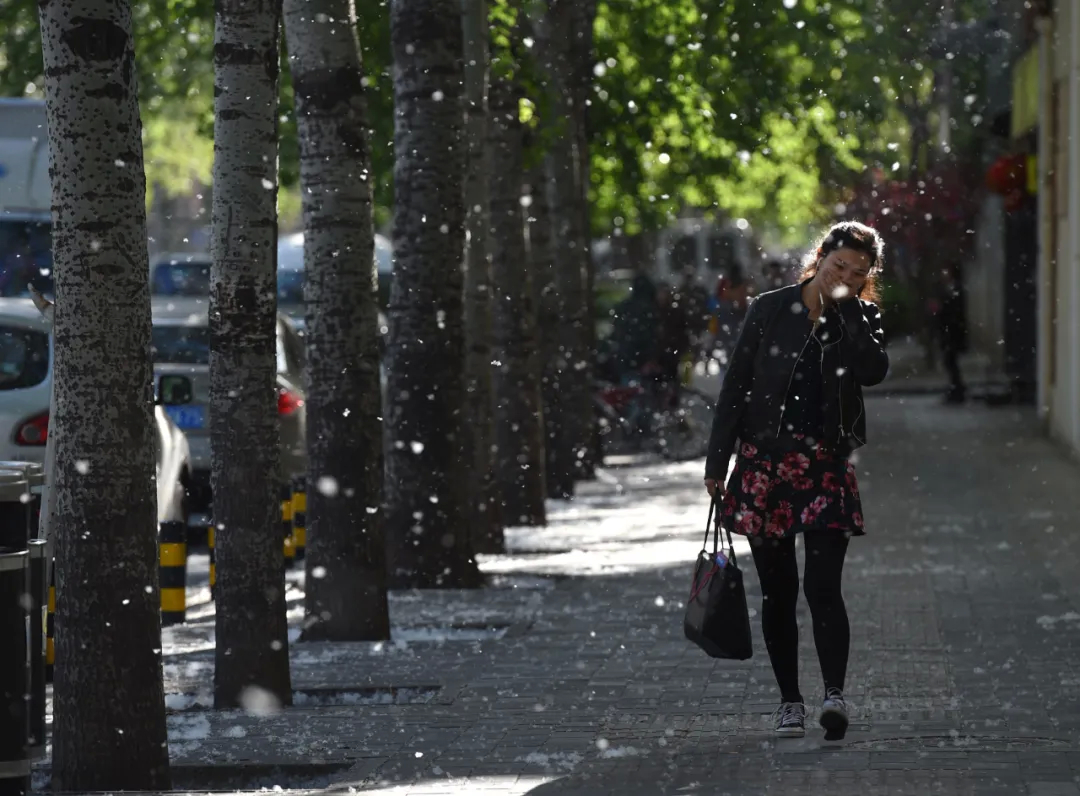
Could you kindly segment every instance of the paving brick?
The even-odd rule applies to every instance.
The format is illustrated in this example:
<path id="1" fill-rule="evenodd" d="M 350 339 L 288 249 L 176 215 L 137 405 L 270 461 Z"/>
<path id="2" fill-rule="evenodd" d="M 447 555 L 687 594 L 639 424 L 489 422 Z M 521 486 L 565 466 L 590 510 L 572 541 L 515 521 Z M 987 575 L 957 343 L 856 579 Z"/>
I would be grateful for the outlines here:
<path id="1" fill-rule="evenodd" d="M 746 577 L 753 617 L 756 657 L 742 663 L 709 660 L 683 639 L 680 611 L 707 504 L 700 488 L 701 463 L 629 466 L 607 470 L 572 503 L 552 503 L 550 527 L 540 532 L 509 530 L 511 544 L 581 551 L 538 563 L 535 557 L 485 558 L 483 568 L 529 588 L 394 593 L 391 609 L 395 628 L 433 627 L 455 616 L 476 624 L 512 624 L 516 632 L 482 640 L 349 645 L 297 644 L 291 652 L 296 688 L 426 685 L 441 687 L 426 703 L 294 708 L 266 718 L 196 711 L 170 721 L 198 719 L 202 737 L 173 741 L 172 756 L 177 768 L 245 759 L 262 764 L 302 764 L 318 757 L 352 766 L 329 777 L 339 793 L 351 787 L 373 794 L 524 794 L 546 796 L 698 793 L 737 796 L 821 794 L 984 796 L 1080 796 L 1080 676 L 1074 672 L 1080 653 L 1080 554 L 1078 468 L 1041 437 L 1035 415 L 1010 408 L 942 407 L 932 398 L 874 397 L 866 404 L 873 443 L 857 455 L 869 534 L 852 542 L 844 583 L 854 639 L 847 687 L 854 706 L 852 731 L 842 744 L 824 744 L 813 722 L 804 740 L 776 742 L 767 724 L 778 698 L 759 629 L 760 592 L 751 566 Z M 166 691 L 188 694 L 210 688 L 212 653 L 166 648 Z M 805 605 L 800 609 L 803 686 L 814 712 L 822 692 Z M 679 543 L 675 557 L 662 546 Z"/>

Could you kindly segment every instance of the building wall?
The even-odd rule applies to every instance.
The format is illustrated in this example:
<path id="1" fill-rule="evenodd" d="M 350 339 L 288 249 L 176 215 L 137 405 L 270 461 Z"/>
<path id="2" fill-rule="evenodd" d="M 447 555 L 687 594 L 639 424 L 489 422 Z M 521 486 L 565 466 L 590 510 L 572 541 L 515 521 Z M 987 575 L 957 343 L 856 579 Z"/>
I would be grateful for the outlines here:
<path id="1" fill-rule="evenodd" d="M 970 342 L 972 349 L 985 357 L 992 372 L 1001 372 L 1004 366 L 1004 351 L 1001 343 L 1004 336 L 1004 298 L 1002 287 L 1004 282 L 1005 260 L 1003 243 L 1004 237 L 1004 214 L 1002 197 L 989 193 L 982 201 L 975 228 L 976 248 L 972 260 L 967 264 L 965 273 L 966 307 L 970 330 Z"/>
<path id="2" fill-rule="evenodd" d="M 1055 240 L 1046 240 L 1051 231 L 1051 223 L 1043 227 L 1040 241 L 1041 307 L 1052 315 L 1047 334 L 1050 351 L 1047 373 L 1043 376 L 1043 392 L 1046 397 L 1048 426 L 1052 436 L 1062 441 L 1080 455 L 1080 364 L 1076 353 L 1080 348 L 1080 232 L 1075 222 L 1080 192 L 1080 126 L 1075 118 L 1074 74 L 1080 60 L 1073 50 L 1080 45 L 1073 36 L 1073 15 L 1080 12 L 1080 0 L 1060 0 L 1056 4 L 1050 40 L 1053 50 L 1047 77 L 1053 80 L 1052 98 L 1042 121 L 1054 130 L 1053 139 L 1044 155 L 1050 158 L 1048 178 L 1053 190 L 1046 192 Z"/>

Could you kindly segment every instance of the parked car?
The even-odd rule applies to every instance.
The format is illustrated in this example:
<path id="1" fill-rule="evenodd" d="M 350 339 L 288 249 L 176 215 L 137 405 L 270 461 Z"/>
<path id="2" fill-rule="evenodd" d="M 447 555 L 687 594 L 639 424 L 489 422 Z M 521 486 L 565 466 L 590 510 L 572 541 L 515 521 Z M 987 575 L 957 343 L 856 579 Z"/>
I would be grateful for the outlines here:
<path id="1" fill-rule="evenodd" d="M 210 357 L 209 300 L 204 298 L 176 298 L 152 297 L 152 352 L 155 374 L 160 378 L 170 374 L 181 374 L 190 378 L 193 391 L 192 401 L 169 409 L 174 421 L 187 435 L 191 453 L 191 510 L 199 514 L 192 519 L 193 524 L 206 522 L 211 499 L 210 488 L 211 455 L 209 406 L 210 392 L 209 361 Z M 277 405 L 280 424 L 280 451 L 283 482 L 295 475 L 305 474 L 306 466 L 306 423 L 302 382 L 305 355 L 303 342 L 293 322 L 283 313 L 278 312 L 277 327 Z"/>
<path id="2" fill-rule="evenodd" d="M 52 341 L 49 325 L 31 301 L 26 299 L 0 299 L 0 459 L 44 463 L 49 425 L 53 370 Z M 158 521 L 187 521 L 186 491 L 192 471 L 187 438 L 169 416 L 175 407 L 161 405 L 164 400 L 180 401 L 191 388 L 190 380 L 173 376 L 154 386 L 158 399 L 154 409 Z"/>
<path id="3" fill-rule="evenodd" d="M 280 237 L 278 243 L 278 305 L 280 310 L 288 314 L 302 325 L 305 309 L 303 294 L 304 264 L 304 232 L 298 232 Z M 376 234 L 374 238 L 374 257 L 378 280 L 378 298 L 380 310 L 385 310 L 388 304 L 392 266 L 392 251 L 390 242 L 384 235 Z"/>
<path id="4" fill-rule="evenodd" d="M 155 256 L 150 267 L 151 294 L 157 296 L 205 298 L 209 296 L 212 259 L 209 253 L 174 253 Z"/>

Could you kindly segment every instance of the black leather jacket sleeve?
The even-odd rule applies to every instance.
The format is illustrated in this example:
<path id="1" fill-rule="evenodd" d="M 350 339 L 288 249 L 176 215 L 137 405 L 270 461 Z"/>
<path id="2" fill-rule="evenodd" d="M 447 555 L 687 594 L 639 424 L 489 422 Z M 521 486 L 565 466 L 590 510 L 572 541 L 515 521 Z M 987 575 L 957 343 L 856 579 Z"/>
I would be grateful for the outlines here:
<path id="1" fill-rule="evenodd" d="M 719 481 L 725 478 L 751 394 L 756 356 L 762 338 L 767 317 L 761 299 L 753 301 L 750 305 L 736 344 L 716 404 L 706 463 L 705 478 Z"/>
<path id="2" fill-rule="evenodd" d="M 838 303 L 845 327 L 845 338 L 848 343 L 844 346 L 845 362 L 851 370 L 854 381 L 861 386 L 873 386 L 883 381 L 888 372 L 889 360 L 884 344 L 884 336 L 881 324 L 881 313 L 875 304 L 856 298 Z"/>

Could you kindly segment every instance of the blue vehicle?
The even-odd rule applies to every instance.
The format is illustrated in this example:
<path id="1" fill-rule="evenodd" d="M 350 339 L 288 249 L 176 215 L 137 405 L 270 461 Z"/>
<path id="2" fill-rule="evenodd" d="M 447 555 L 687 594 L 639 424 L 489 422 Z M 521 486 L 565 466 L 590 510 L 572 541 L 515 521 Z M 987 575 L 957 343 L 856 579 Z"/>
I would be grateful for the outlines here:
<path id="1" fill-rule="evenodd" d="M 45 105 L 43 101 L 30 99 L 0 99 L 0 298 L 29 298 L 28 286 L 32 283 L 45 295 L 52 295 L 54 288 L 52 269 L 51 236 L 51 196 L 48 169 L 48 143 Z"/>

